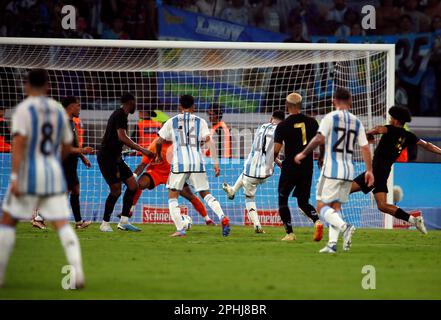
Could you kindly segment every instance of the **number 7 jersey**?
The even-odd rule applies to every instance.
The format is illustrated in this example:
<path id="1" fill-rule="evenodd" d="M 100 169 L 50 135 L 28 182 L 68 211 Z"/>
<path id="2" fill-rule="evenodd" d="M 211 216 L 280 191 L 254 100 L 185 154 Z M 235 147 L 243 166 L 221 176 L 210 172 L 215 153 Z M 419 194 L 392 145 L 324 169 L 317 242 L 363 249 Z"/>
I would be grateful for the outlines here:
<path id="1" fill-rule="evenodd" d="M 325 137 L 325 154 L 322 174 L 327 178 L 352 181 L 354 177 L 354 172 L 353 157 L 356 141 L 360 147 L 366 146 L 368 143 L 366 136 L 365 130 L 361 121 L 353 114 L 346 110 L 337 110 L 327 114 L 321 121 L 318 131 Z"/>
<path id="2" fill-rule="evenodd" d="M 12 118 L 12 135 L 16 134 L 26 137 L 26 145 L 18 176 L 19 190 L 25 194 L 29 195 L 48 196 L 66 192 L 66 185 L 64 175 L 61 164 L 61 144 L 72 144 L 73 137 L 66 113 L 62 106 L 53 99 L 43 96 L 36 97 L 28 97 L 17 106 Z"/>

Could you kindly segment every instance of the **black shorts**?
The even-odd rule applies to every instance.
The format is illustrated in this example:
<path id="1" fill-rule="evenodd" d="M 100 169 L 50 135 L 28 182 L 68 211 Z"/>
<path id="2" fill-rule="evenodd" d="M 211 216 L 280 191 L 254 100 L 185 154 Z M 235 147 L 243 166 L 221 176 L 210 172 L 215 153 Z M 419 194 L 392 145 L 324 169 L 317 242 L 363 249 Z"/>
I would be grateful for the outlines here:
<path id="1" fill-rule="evenodd" d="M 278 189 L 279 197 L 289 197 L 293 190 L 292 196 L 302 200 L 309 201 L 310 196 L 311 192 L 311 188 L 313 173 L 313 168 L 309 169 L 291 168 L 288 169 L 282 168 L 280 177 L 279 182 Z"/>
<path id="2" fill-rule="evenodd" d="M 68 159 L 62 163 L 64 173 L 68 189 L 70 192 L 77 185 L 79 185 L 79 180 L 77 172 L 78 158 L 74 158 L 76 159 Z"/>
<path id="3" fill-rule="evenodd" d="M 367 194 L 372 191 L 374 194 L 382 192 L 388 193 L 387 181 L 392 167 L 386 166 L 374 166 L 373 170 L 374 180 L 374 186 L 368 187 L 365 181 L 365 172 L 356 177 L 353 181 L 357 183 L 360 187 L 363 193 Z"/>
<path id="4" fill-rule="evenodd" d="M 134 175 L 133 173 L 128 165 L 124 161 L 121 157 L 116 157 L 105 154 L 101 152 L 98 152 L 97 159 L 99 166 L 101 172 L 104 178 L 108 185 L 118 183 L 122 181 L 124 182 Z"/>

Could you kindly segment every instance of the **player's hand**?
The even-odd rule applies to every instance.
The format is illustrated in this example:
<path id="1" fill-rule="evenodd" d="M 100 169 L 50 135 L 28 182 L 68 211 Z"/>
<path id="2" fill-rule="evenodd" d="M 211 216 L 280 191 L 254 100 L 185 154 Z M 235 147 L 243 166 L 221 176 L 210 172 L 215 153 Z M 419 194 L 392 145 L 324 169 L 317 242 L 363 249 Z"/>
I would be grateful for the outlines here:
<path id="1" fill-rule="evenodd" d="M 280 168 L 282 168 L 282 161 L 278 158 L 275 159 L 275 164 Z"/>
<path id="2" fill-rule="evenodd" d="M 151 159 L 155 157 L 155 154 L 149 150 L 144 148 L 141 148 L 140 152 L 147 157 Z"/>
<path id="3" fill-rule="evenodd" d="M 87 169 L 91 168 L 92 164 L 91 163 L 88 159 L 84 157 L 83 159 L 82 157 L 82 161 L 86 168 L 89 168 Z"/>
<path id="4" fill-rule="evenodd" d="M 374 176 L 372 172 L 370 171 L 366 171 L 365 176 L 365 182 L 368 186 L 369 187 L 373 186 L 374 184 Z"/>
<path id="5" fill-rule="evenodd" d="M 367 137 L 368 143 L 372 143 L 371 144 L 375 142 L 375 136 L 371 133 L 367 133 Z"/>
<path id="6" fill-rule="evenodd" d="M 300 164 L 301 164 L 301 161 L 307 157 L 302 153 L 304 152 L 301 152 L 295 156 L 294 161 L 295 163 Z"/>
<path id="7" fill-rule="evenodd" d="M 18 187 L 18 183 L 15 179 L 15 181 L 11 181 L 10 190 L 11 194 L 12 194 L 16 197 L 20 197 L 21 195 L 21 194 Z"/>
<path id="8" fill-rule="evenodd" d="M 317 161 L 317 166 L 318 164 L 319 169 L 322 169 L 324 163 L 324 159 L 321 157 L 319 157 Z"/>
<path id="9" fill-rule="evenodd" d="M 91 147 L 84 147 L 83 149 L 82 147 L 82 152 L 80 153 L 85 154 L 91 154 L 95 152 L 95 150 Z"/>
<path id="10" fill-rule="evenodd" d="M 215 176 L 218 177 L 220 176 L 220 169 L 218 164 L 214 164 L 214 166 Z"/>

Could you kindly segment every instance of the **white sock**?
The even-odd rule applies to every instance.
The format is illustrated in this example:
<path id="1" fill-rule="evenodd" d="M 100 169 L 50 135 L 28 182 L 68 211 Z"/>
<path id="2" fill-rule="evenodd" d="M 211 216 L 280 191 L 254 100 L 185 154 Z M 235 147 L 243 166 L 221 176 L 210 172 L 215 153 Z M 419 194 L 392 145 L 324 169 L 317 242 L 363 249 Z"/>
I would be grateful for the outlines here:
<path id="1" fill-rule="evenodd" d="M 211 219 L 208 214 L 204 217 L 205 221 L 207 221 L 211 220 Z"/>
<path id="2" fill-rule="evenodd" d="M 260 221 L 259 221 L 256 207 L 256 203 L 255 203 L 254 199 L 248 199 L 247 197 L 246 202 L 246 207 L 248 215 L 250 219 L 254 226 L 255 227 L 261 227 Z"/>
<path id="3" fill-rule="evenodd" d="M 58 230 L 58 234 L 66 256 L 68 263 L 74 268 L 76 277 L 76 282 L 84 282 L 84 274 L 82 264 L 81 250 L 78 238 L 76 234 L 70 225 L 71 224 L 66 224 Z"/>
<path id="4" fill-rule="evenodd" d="M 43 222 L 44 220 L 39 213 L 37 213 L 34 219 L 36 221 Z"/>
<path id="5" fill-rule="evenodd" d="M 219 202 L 217 201 L 213 195 L 209 194 L 204 197 L 204 199 L 205 203 L 209 206 L 214 213 L 218 216 L 219 220 L 222 220 L 225 216 L 223 211 L 221 207 Z"/>
<path id="6" fill-rule="evenodd" d="M 343 221 L 338 212 L 337 212 L 329 206 L 326 206 L 321 209 L 321 214 L 324 218 L 326 222 L 327 222 L 331 225 L 337 228 L 341 231 L 344 231 L 346 227 L 346 223 Z"/>
<path id="7" fill-rule="evenodd" d="M 232 188 L 234 194 L 238 192 L 237 191 L 243 186 L 243 174 L 241 174 L 236 181 L 233 187 Z"/>
<path id="8" fill-rule="evenodd" d="M 4 225 L 0 225 L 0 287 L 2 287 L 4 283 L 5 274 L 7 265 L 14 246 L 15 240 L 15 236 L 16 232 L 14 227 Z"/>
<path id="9" fill-rule="evenodd" d="M 335 246 L 337 243 L 340 232 L 341 231 L 337 228 L 331 225 L 329 225 L 329 237 L 328 244 L 331 248 L 334 244 Z"/>
<path id="10" fill-rule="evenodd" d="M 416 223 L 416 218 L 414 216 L 410 215 L 409 218 L 408 222 L 413 225 L 417 224 Z"/>
<path id="11" fill-rule="evenodd" d="M 127 224 L 129 223 L 128 218 L 127 216 L 121 216 L 120 221 L 121 224 Z"/>
<path id="12" fill-rule="evenodd" d="M 178 205 L 178 200 L 174 198 L 170 199 L 168 200 L 169 208 L 170 215 L 175 225 L 177 230 L 179 231 L 183 230 L 184 226 L 183 225 L 183 221 L 182 221 L 180 209 Z"/>

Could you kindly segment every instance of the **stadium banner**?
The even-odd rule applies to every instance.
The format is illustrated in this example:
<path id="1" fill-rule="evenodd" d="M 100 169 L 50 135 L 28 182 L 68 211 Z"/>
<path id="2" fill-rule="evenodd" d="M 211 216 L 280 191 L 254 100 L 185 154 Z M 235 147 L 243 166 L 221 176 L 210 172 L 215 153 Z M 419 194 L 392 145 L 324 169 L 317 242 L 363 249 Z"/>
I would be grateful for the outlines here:
<path id="1" fill-rule="evenodd" d="M 287 36 L 283 34 L 273 32 L 249 26 L 240 25 L 204 15 L 182 10 L 170 6 L 162 5 L 158 7 L 158 11 L 159 39 L 164 40 L 185 40 L 208 41 L 227 41 L 250 42 L 282 42 Z"/>
<path id="2" fill-rule="evenodd" d="M 173 222 L 169 213 L 169 208 L 158 207 L 154 207 L 146 205 L 142 205 L 142 223 L 157 224 L 173 224 Z M 180 206 L 181 211 L 181 215 L 187 215 L 188 213 L 188 208 L 185 206 Z"/>
<path id="3" fill-rule="evenodd" d="M 281 219 L 277 209 L 271 209 L 267 210 L 263 209 L 262 210 L 258 210 L 258 217 L 260 222 L 262 226 L 283 226 L 283 223 Z M 247 211 L 245 208 L 244 215 L 244 224 L 247 225 L 252 225 L 252 222 L 251 222 L 247 213 Z"/>
<path id="4" fill-rule="evenodd" d="M 432 50 L 436 41 L 441 35 L 441 31 L 433 33 L 407 34 L 401 35 L 373 36 L 352 36 L 348 37 L 324 36 L 314 36 L 311 38 L 312 42 L 319 43 L 373 43 L 396 44 L 396 70 L 401 80 L 413 85 L 419 85 L 424 75 L 431 57 Z"/>

